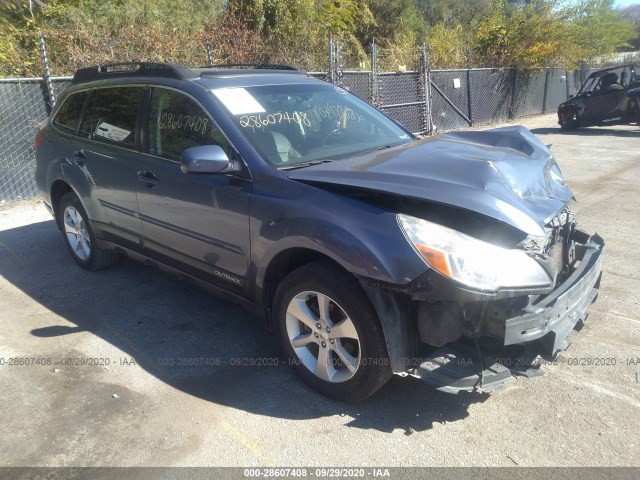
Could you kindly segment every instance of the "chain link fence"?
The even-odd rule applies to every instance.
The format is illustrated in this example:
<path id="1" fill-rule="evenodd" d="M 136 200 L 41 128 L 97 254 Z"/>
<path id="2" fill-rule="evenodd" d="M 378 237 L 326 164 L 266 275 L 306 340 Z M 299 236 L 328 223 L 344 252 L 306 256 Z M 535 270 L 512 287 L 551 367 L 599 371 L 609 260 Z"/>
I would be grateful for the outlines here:
<path id="1" fill-rule="evenodd" d="M 45 123 L 51 111 L 46 84 L 42 79 L 6 79 L 0 81 L 0 204 L 36 196 L 36 189 L 34 177 L 35 164 L 34 147 L 35 134 Z M 52 85 L 55 93 L 59 93 L 69 84 L 68 79 L 52 79 Z"/>
<path id="2" fill-rule="evenodd" d="M 515 71 L 515 78 L 512 117 L 519 117 L 532 115 L 542 113 L 544 109 L 544 99 L 546 76 L 546 71 Z"/>
<path id="3" fill-rule="evenodd" d="M 339 80 L 339 84 L 344 88 L 348 90 L 362 99 L 371 103 L 370 87 L 371 77 L 371 71 L 342 71 Z"/>
<path id="4" fill-rule="evenodd" d="M 376 45 L 372 45 L 369 68 L 357 69 L 343 69 L 339 48 L 335 45 L 330 48 L 327 71 L 310 73 L 313 77 L 340 85 L 373 105 L 414 133 L 429 133 L 502 122 L 515 118 L 555 111 L 560 104 L 576 93 L 593 69 L 574 71 L 559 69 L 545 69 L 533 71 L 489 68 L 448 70 L 429 70 L 428 53 L 425 48 L 418 52 L 413 60 L 396 72 L 378 70 L 379 58 L 387 66 L 391 64 L 384 52 L 380 53 Z M 36 196 L 34 144 L 35 135 L 49 116 L 52 107 L 45 78 L 35 79 L 0 79 L 0 204 Z M 70 77 L 50 79 L 56 97 L 69 85 Z"/>
<path id="5" fill-rule="evenodd" d="M 444 70 L 442 71 L 433 71 L 431 75 L 432 87 L 431 114 L 435 131 L 446 130 L 463 128 L 469 126 L 471 109 L 470 104 L 468 77 L 466 70 Z"/>
<path id="6" fill-rule="evenodd" d="M 398 73 L 392 73 L 386 72 L 380 73 L 378 83 L 379 87 L 378 106 L 383 112 L 412 132 L 420 132 L 422 129 L 422 109 L 420 76 L 418 72 L 413 71 Z"/>
<path id="7" fill-rule="evenodd" d="M 505 122 L 510 118 L 511 112 L 511 107 L 514 91 L 515 70 L 509 69 L 476 69 L 470 70 L 468 75 L 472 88 L 470 88 L 472 109 L 470 109 L 471 119 L 475 124 L 487 124 Z"/>

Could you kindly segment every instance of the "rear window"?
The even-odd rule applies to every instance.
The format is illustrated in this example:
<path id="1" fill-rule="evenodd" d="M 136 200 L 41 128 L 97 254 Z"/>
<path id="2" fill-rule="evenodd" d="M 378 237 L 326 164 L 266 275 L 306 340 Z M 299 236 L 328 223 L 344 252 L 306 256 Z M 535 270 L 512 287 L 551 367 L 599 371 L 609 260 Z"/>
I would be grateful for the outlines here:
<path id="1" fill-rule="evenodd" d="M 75 133 L 79 123 L 85 101 L 88 95 L 88 91 L 85 91 L 72 94 L 68 96 L 58 111 L 53 121 L 55 126 L 62 128 L 62 129 L 71 133 Z"/>
<path id="2" fill-rule="evenodd" d="M 138 105 L 143 87 L 117 87 L 113 88 L 95 89 L 80 127 L 80 135 L 94 140 L 126 147 L 134 147 Z"/>

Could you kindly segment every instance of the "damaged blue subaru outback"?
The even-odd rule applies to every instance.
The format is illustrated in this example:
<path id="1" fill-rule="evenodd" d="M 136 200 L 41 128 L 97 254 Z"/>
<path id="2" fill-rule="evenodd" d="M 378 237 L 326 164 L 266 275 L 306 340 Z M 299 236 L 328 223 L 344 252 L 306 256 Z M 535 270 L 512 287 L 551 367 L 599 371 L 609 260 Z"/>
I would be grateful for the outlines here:
<path id="1" fill-rule="evenodd" d="M 534 376 L 542 363 L 567 347 L 569 333 L 580 328 L 599 290 L 604 248 L 602 238 L 578 230 L 571 208 L 573 197 L 550 150 L 523 126 L 462 132 L 419 138 L 345 89 L 313 78 L 290 67 L 221 65 L 196 70 L 173 64 L 130 63 L 79 69 L 44 127 L 36 136 L 36 183 L 74 261 L 87 270 L 104 269 L 123 255 L 180 275 L 252 309 L 278 335 L 287 358 L 308 385 L 331 398 L 354 401 L 369 397 L 395 374 L 412 375 L 446 392 L 491 391 L 508 384 L 515 374 Z"/>

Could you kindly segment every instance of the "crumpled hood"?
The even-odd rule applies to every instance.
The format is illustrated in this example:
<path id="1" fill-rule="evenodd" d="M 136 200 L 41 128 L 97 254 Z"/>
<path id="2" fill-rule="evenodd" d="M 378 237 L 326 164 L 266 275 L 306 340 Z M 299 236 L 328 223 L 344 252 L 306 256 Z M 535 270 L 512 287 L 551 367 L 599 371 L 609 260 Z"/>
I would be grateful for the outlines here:
<path id="1" fill-rule="evenodd" d="M 346 159 L 289 171 L 289 178 L 309 183 L 341 185 L 394 194 L 462 208 L 489 216 L 509 224 L 530 235 L 546 236 L 544 226 L 572 200 L 572 193 L 564 182 L 560 169 L 548 148 L 533 134 L 521 125 L 481 131 L 455 132 L 436 136 L 409 144 L 376 151 Z"/>

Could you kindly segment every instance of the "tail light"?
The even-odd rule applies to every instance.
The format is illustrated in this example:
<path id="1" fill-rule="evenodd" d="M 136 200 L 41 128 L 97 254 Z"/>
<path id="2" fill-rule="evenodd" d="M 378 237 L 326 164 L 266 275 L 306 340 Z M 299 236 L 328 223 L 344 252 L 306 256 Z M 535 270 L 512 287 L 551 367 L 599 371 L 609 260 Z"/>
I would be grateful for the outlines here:
<path id="1" fill-rule="evenodd" d="M 35 148 L 36 150 L 40 148 L 41 145 L 43 140 L 43 135 L 40 131 L 36 133 L 35 140 Z"/>

